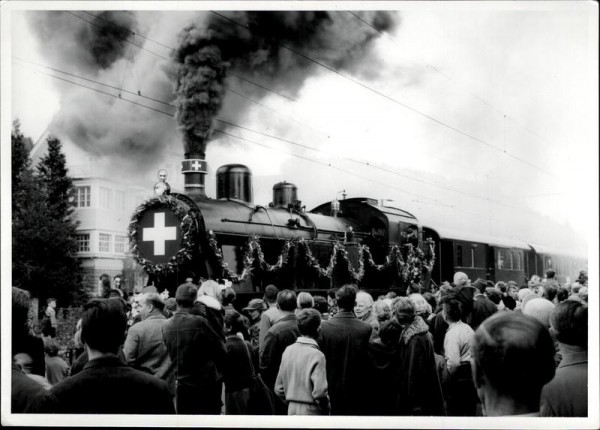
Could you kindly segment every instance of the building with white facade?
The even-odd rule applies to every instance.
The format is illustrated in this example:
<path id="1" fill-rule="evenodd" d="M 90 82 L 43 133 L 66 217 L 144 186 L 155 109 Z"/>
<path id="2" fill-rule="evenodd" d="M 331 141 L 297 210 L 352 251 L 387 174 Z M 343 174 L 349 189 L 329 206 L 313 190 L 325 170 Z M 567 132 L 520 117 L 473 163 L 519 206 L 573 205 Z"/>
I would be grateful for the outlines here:
<path id="1" fill-rule="evenodd" d="M 118 274 L 123 276 L 123 288 L 130 291 L 145 284 L 147 278 L 129 255 L 128 226 L 134 209 L 145 200 L 153 196 L 153 185 L 156 180 L 156 172 L 148 171 L 148 187 L 143 187 L 129 184 L 117 177 L 106 174 L 99 166 L 97 159 L 71 143 L 61 140 L 67 161 L 68 175 L 73 178 L 75 189 L 75 203 L 77 218 L 80 223 L 76 233 L 79 249 L 79 257 L 83 271 L 83 279 L 87 292 L 97 295 L 100 291 L 100 275 L 107 274 L 111 281 Z M 169 182 L 174 190 L 182 187 L 183 179 L 177 173 L 179 168 L 177 161 L 181 156 L 174 156 L 172 161 L 163 165 L 170 173 Z M 30 155 L 34 167 L 47 152 L 47 132 L 34 145 Z"/>

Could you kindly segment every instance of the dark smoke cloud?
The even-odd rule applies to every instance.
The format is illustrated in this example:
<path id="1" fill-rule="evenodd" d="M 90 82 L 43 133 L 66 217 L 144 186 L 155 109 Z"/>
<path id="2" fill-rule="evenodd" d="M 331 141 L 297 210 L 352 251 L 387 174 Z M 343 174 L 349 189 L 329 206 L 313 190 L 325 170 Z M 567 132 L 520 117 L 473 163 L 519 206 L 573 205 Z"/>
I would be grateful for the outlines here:
<path id="1" fill-rule="evenodd" d="M 83 11 L 35 11 L 28 15 L 30 26 L 39 39 L 43 54 L 53 67 L 68 66 L 78 72 L 97 74 L 100 70 L 109 69 L 116 61 L 137 48 L 126 41 L 131 38 L 136 25 L 136 20 L 134 16 L 122 11 L 87 12 Z"/>
<path id="2" fill-rule="evenodd" d="M 315 11 L 289 12 L 238 12 L 223 14 L 240 25 L 211 13 L 207 21 L 190 24 L 180 34 L 178 49 L 174 55 L 176 82 L 176 91 L 179 108 L 177 118 L 184 137 L 185 152 L 203 155 L 212 132 L 213 120 L 222 107 L 228 71 L 233 70 L 262 83 L 268 87 L 294 95 L 299 91 L 307 78 L 317 70 L 317 66 L 312 62 L 286 49 L 283 45 L 336 69 L 354 71 L 358 70 L 373 41 L 379 34 L 373 31 L 365 31 L 351 14 L 344 12 Z M 395 16 L 382 11 L 360 12 L 362 19 L 371 23 L 378 31 L 387 31 L 397 24 Z"/>

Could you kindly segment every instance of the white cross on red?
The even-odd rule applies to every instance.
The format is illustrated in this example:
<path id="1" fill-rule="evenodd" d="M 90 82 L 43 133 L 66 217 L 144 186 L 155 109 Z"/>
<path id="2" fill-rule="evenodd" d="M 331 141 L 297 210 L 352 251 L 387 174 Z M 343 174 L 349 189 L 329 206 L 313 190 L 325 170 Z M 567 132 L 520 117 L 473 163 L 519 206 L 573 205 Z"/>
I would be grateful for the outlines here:
<path id="1" fill-rule="evenodd" d="M 172 240 L 176 240 L 177 236 L 176 227 L 167 227 L 165 224 L 165 213 L 154 213 L 154 227 L 148 228 L 143 228 L 142 241 L 154 241 L 154 256 L 160 256 L 165 255 L 165 247 L 166 241 Z"/>

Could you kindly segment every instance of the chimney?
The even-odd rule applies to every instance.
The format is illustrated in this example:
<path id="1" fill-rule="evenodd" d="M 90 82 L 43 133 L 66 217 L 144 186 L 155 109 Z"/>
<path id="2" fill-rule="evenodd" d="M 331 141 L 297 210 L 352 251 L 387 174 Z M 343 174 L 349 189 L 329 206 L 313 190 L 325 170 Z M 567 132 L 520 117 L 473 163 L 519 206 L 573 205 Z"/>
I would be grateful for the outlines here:
<path id="1" fill-rule="evenodd" d="M 203 154 L 195 153 L 186 153 L 185 158 L 182 162 L 181 172 L 184 176 L 184 189 L 186 194 L 193 199 L 208 199 L 205 190 L 205 177 L 207 170 L 207 165 Z"/>

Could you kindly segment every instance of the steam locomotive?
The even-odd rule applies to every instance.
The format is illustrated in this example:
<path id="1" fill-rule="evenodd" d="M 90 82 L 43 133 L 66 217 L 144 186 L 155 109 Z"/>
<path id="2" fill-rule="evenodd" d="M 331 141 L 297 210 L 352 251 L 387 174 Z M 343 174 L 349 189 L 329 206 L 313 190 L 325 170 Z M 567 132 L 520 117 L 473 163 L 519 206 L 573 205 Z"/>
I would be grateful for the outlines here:
<path id="1" fill-rule="evenodd" d="M 150 276 L 150 281 L 172 292 L 188 277 L 231 280 L 237 294 L 248 298 L 260 294 L 266 285 L 273 283 L 281 287 L 322 292 L 346 282 L 357 282 L 360 287 L 376 293 L 392 290 L 402 293 L 409 284 L 399 273 L 398 267 L 406 267 L 409 259 L 429 259 L 431 266 L 424 269 L 422 263 L 416 277 L 424 289 L 452 278 L 454 271 L 464 271 L 472 279 L 479 277 L 496 281 L 514 280 L 519 284 L 534 274 L 542 275 L 546 269 L 555 269 L 561 282 L 575 279 L 579 270 L 586 268 L 587 260 L 540 248 L 515 240 L 481 237 L 423 226 L 415 216 L 408 212 L 372 198 L 351 198 L 326 202 L 308 211 L 298 198 L 298 189 L 293 183 L 281 182 L 273 185 L 273 201 L 267 206 L 253 204 L 252 171 L 242 164 L 222 165 L 216 172 L 216 199 L 208 198 L 205 192 L 206 161 L 198 154 L 190 154 L 182 163 L 186 193 L 170 193 L 168 185 L 160 182 L 155 188 L 157 195 L 137 208 L 132 218 L 129 230 L 132 254 Z M 393 249 L 402 265 L 389 264 L 394 258 Z"/>

